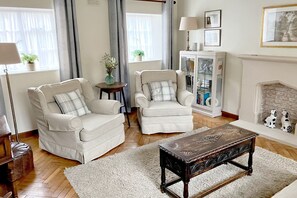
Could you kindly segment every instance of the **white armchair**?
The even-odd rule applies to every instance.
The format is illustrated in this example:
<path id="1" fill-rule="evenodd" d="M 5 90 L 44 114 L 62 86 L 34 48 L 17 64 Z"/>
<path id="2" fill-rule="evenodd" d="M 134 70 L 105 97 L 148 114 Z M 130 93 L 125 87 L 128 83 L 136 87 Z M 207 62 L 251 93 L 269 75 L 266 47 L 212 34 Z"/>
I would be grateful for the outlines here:
<path id="1" fill-rule="evenodd" d="M 192 110 L 191 106 L 194 99 L 194 95 L 186 90 L 186 85 L 184 73 L 182 71 L 166 70 L 146 70 L 141 72 L 135 72 L 136 80 L 136 85 L 135 102 L 138 109 L 137 113 L 140 126 L 143 134 L 150 134 L 162 132 L 163 133 L 182 132 L 191 131 L 193 128 L 193 121 Z M 152 101 L 149 85 L 149 83 L 153 82 L 162 81 L 167 81 L 172 80 L 172 85 L 176 94 L 177 101 Z"/>
<path id="2" fill-rule="evenodd" d="M 76 160 L 82 163 L 86 163 L 94 159 L 99 157 L 120 144 L 124 142 L 125 138 L 124 129 L 124 115 L 119 113 L 119 110 L 121 105 L 118 101 L 112 100 L 99 100 L 95 99 L 95 95 L 90 83 L 84 79 L 80 78 L 66 81 L 59 83 L 43 85 L 36 88 L 29 88 L 28 93 L 34 112 L 36 118 L 39 135 L 39 144 L 40 148 L 56 155 L 66 158 Z M 54 96 L 58 94 L 70 92 L 78 89 L 91 113 L 81 116 L 62 114 L 60 109 L 55 101 Z"/>

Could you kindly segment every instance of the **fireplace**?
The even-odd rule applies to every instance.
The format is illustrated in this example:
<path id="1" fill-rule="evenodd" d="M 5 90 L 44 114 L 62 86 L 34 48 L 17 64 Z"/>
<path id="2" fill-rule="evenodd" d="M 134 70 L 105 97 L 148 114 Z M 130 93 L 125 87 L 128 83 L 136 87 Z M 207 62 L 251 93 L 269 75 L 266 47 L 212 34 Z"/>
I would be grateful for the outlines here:
<path id="1" fill-rule="evenodd" d="M 245 55 L 241 55 L 243 67 L 242 80 L 241 101 L 239 113 L 239 120 L 232 123 L 233 124 L 256 132 L 263 136 L 272 139 L 297 147 L 297 134 L 296 130 L 297 112 L 297 57 L 286 57 Z M 288 110 L 293 127 L 293 134 L 285 132 L 280 129 L 281 125 L 282 110 Z M 277 120 L 275 130 L 264 126 L 264 119 L 269 116 L 272 109 L 277 110 Z"/>
<path id="2" fill-rule="evenodd" d="M 263 125 L 265 119 L 269 116 L 272 109 L 276 110 L 277 113 L 276 128 L 281 128 L 281 123 L 282 111 L 285 110 L 289 113 L 289 118 L 292 123 L 296 123 L 297 119 L 297 89 L 289 85 L 285 85 L 283 82 L 277 81 L 272 82 L 260 83 L 257 87 L 256 97 L 258 98 L 255 105 L 257 110 L 256 114 L 257 122 L 258 123 Z M 295 131 L 295 127 L 293 124 L 293 131 Z"/>

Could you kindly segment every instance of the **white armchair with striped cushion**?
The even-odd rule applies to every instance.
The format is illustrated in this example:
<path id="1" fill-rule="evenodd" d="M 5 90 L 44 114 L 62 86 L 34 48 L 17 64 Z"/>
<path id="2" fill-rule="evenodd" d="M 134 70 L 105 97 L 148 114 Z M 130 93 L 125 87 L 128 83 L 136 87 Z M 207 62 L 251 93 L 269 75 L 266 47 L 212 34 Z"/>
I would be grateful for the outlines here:
<path id="1" fill-rule="evenodd" d="M 194 99 L 193 94 L 187 91 L 184 73 L 182 71 L 166 70 L 147 70 L 135 73 L 136 81 L 136 87 L 135 102 L 138 109 L 137 113 L 139 122 L 141 126 L 141 130 L 143 134 L 166 133 L 191 131 L 193 128 L 193 119 L 191 106 Z"/>
<path id="2" fill-rule="evenodd" d="M 124 129 L 124 115 L 118 112 L 121 106 L 120 102 L 113 100 L 100 100 L 96 99 L 93 89 L 90 84 L 86 79 L 78 78 L 59 83 L 43 85 L 36 88 L 29 88 L 28 93 L 34 112 L 36 118 L 39 135 L 39 144 L 40 148 L 54 154 L 62 157 L 79 161 L 82 163 L 86 163 L 94 159 L 99 157 L 120 144 L 124 142 L 125 138 Z"/>

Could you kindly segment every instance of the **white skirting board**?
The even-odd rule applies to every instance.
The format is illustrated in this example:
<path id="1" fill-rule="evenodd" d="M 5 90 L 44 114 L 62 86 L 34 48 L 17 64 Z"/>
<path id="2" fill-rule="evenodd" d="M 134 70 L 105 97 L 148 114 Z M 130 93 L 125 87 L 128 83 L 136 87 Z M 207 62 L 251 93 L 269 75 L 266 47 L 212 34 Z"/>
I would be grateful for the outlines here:
<path id="1" fill-rule="evenodd" d="M 273 129 L 263 126 L 265 125 L 257 124 L 241 120 L 236 120 L 238 121 L 231 122 L 230 124 L 258 133 L 259 135 L 269 139 L 274 140 L 281 143 L 297 148 L 297 135 L 295 131 L 295 134 L 291 134 L 284 132 L 279 129 Z"/>

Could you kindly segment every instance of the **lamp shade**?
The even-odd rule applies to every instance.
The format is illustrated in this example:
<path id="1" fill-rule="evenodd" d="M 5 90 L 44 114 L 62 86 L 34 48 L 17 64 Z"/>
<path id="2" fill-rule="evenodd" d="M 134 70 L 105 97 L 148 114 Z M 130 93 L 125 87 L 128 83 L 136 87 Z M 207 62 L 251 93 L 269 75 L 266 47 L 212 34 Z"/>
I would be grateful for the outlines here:
<path id="1" fill-rule="evenodd" d="M 6 65 L 10 64 L 14 64 L 19 63 L 21 62 L 19 54 L 15 43 L 0 43 L 0 64 Z"/>
<path id="2" fill-rule="evenodd" d="M 197 18 L 195 17 L 181 17 L 180 25 L 179 30 L 194 30 L 198 29 Z"/>

